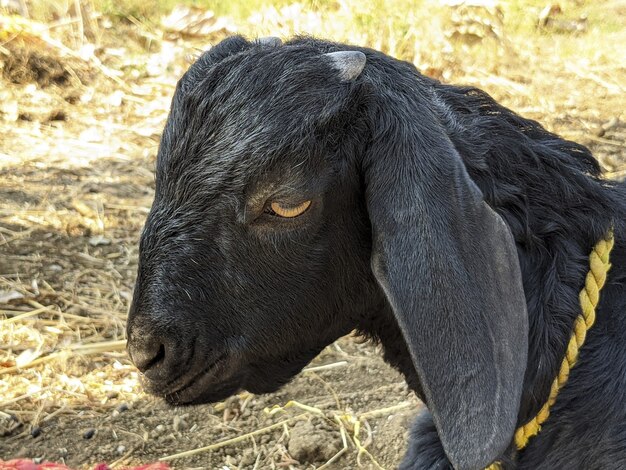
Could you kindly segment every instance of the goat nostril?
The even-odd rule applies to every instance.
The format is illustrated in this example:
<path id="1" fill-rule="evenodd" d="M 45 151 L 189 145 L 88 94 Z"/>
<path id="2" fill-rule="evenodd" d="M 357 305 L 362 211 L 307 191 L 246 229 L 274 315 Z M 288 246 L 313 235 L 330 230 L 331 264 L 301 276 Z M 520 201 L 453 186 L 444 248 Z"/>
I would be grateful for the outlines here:
<path id="1" fill-rule="evenodd" d="M 156 343 L 155 345 L 137 349 L 131 350 L 131 356 L 134 363 L 141 372 L 146 372 L 165 360 L 165 345 Z"/>
<path id="2" fill-rule="evenodd" d="M 156 365 L 164 360 L 165 356 L 165 347 L 162 343 L 158 349 L 157 353 L 147 366 L 147 369 L 149 369 Z"/>

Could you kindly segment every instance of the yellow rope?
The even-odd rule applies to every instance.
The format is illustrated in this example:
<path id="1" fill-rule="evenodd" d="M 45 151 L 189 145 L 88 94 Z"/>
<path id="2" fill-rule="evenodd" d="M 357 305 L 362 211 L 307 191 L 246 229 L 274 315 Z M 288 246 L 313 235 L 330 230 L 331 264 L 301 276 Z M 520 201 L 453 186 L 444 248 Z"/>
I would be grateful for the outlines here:
<path id="1" fill-rule="evenodd" d="M 604 285 L 610 267 L 609 256 L 614 244 L 614 236 L 611 230 L 606 239 L 598 242 L 594 247 L 589 258 L 590 269 L 586 276 L 585 285 L 579 295 L 582 312 L 574 321 L 574 330 L 567 347 L 566 353 L 557 376 L 552 383 L 548 399 L 534 418 L 517 429 L 515 435 L 515 443 L 518 450 L 523 449 L 528 443 L 530 439 L 539 433 L 541 426 L 548 418 L 550 414 L 550 408 L 555 402 L 560 389 L 566 384 L 571 369 L 576 363 L 580 350 L 584 343 L 587 331 L 593 326 L 596 316 L 595 311 L 599 301 L 600 292 Z M 495 462 L 484 470 L 498 470 L 502 468 L 499 462 Z"/>

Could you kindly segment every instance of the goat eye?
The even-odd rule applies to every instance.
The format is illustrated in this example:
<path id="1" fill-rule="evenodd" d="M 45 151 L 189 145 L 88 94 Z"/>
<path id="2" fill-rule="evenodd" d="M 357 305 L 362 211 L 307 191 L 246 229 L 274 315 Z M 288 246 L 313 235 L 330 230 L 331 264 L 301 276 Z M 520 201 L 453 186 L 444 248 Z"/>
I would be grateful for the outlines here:
<path id="1" fill-rule="evenodd" d="M 309 208 L 311 204 L 311 200 L 307 200 L 295 206 L 284 205 L 279 202 L 273 202 L 271 203 L 268 211 L 270 214 L 285 218 L 294 218 L 299 216 L 306 212 Z"/>

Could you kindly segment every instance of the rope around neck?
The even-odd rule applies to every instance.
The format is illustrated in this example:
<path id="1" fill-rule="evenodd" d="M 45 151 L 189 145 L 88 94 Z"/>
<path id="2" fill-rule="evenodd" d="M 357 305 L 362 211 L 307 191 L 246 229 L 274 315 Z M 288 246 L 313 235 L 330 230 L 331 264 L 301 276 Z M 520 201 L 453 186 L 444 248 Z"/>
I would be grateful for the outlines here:
<path id="1" fill-rule="evenodd" d="M 599 302 L 599 295 L 606 281 L 607 274 L 610 268 L 609 256 L 614 244 L 614 235 L 612 229 L 605 239 L 599 241 L 594 247 L 589 257 L 590 268 L 586 276 L 584 288 L 580 292 L 579 297 L 582 313 L 577 316 L 574 323 L 574 330 L 567 347 L 566 353 L 557 376 L 552 383 L 548 399 L 533 419 L 518 428 L 515 433 L 515 444 L 518 450 L 525 448 L 531 438 L 537 435 L 541 429 L 541 425 L 548 419 L 551 407 L 556 401 L 559 392 L 565 385 L 568 379 L 570 371 L 576 363 L 580 351 L 585 341 L 587 331 L 593 326 L 596 318 L 596 308 Z M 501 470 L 502 466 L 498 461 L 488 466 L 485 470 Z"/>

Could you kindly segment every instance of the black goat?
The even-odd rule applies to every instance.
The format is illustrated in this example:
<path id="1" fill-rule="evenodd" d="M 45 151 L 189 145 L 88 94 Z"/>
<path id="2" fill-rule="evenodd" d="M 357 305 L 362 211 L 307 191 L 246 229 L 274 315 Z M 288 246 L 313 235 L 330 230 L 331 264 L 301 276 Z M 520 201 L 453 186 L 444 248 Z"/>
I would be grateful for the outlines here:
<path id="1" fill-rule="evenodd" d="M 142 235 L 137 283 L 128 323 L 129 353 L 146 378 L 147 389 L 176 404 L 209 402 L 223 399 L 243 388 L 255 393 L 272 392 L 288 381 L 330 342 L 355 329 L 382 343 L 387 361 L 400 370 L 430 411 L 417 418 L 403 469 L 479 469 L 499 459 L 507 469 L 626 469 L 626 186 L 600 179 L 599 166 L 586 148 L 555 135 L 503 107 L 479 89 L 445 85 L 423 76 L 413 66 L 372 50 L 301 37 L 282 45 L 276 40 L 250 42 L 233 36 L 203 54 L 178 83 L 158 154 L 155 198 Z M 540 434 L 520 453 L 511 442 L 516 427 L 535 415 L 547 398 L 580 309 L 578 294 L 584 284 L 590 250 L 613 227 L 616 241 L 609 276 L 598 311 L 579 360 Z"/>

